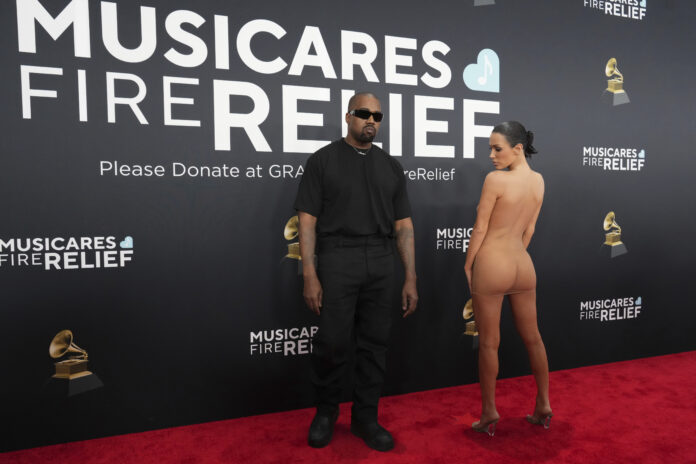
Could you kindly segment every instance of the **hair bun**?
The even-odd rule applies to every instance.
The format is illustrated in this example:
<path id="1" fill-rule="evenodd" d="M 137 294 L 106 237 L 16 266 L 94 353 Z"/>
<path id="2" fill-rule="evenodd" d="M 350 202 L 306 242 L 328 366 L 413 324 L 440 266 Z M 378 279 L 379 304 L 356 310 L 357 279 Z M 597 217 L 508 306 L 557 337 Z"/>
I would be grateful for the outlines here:
<path id="1" fill-rule="evenodd" d="M 532 131 L 528 131 L 526 132 L 527 138 L 527 145 L 525 151 L 526 153 L 530 154 L 534 154 L 538 153 L 536 149 L 534 148 L 532 144 L 534 139 L 534 135 Z"/>
<path id="2" fill-rule="evenodd" d="M 531 131 L 527 131 L 525 127 L 518 121 L 507 121 L 499 124 L 494 127 L 492 132 L 503 135 L 510 146 L 514 147 L 521 143 L 523 147 L 525 157 L 528 158 L 533 154 L 537 153 L 537 151 L 532 145 L 534 139 L 534 135 Z"/>

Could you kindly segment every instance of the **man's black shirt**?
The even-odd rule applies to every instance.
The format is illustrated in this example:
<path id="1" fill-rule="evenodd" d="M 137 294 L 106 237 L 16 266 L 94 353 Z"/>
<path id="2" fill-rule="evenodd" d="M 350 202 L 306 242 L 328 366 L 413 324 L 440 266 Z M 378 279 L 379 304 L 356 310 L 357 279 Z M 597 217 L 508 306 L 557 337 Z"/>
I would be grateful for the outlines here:
<path id="1" fill-rule="evenodd" d="M 385 236 L 392 236 L 394 232 L 394 221 L 410 217 L 411 213 L 406 188 L 406 180 L 400 163 L 377 146 L 372 145 L 365 155 L 361 154 L 344 140 L 340 139 L 322 148 L 308 158 L 295 203 L 294 208 L 317 217 L 317 234 L 321 236 L 337 234 L 359 236 L 378 234 Z"/>

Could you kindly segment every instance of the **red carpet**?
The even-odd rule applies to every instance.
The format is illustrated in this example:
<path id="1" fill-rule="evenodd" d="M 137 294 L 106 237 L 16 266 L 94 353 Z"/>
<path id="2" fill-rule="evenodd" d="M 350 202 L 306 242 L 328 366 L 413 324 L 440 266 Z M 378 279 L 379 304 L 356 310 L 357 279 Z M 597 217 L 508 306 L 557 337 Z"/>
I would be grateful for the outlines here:
<path id="1" fill-rule="evenodd" d="M 522 417 L 532 411 L 535 390 L 532 377 L 523 377 L 498 381 L 498 407 L 501 417 L 495 437 L 474 433 L 469 427 L 479 410 L 478 384 L 429 391 L 385 398 L 382 403 L 380 420 L 394 435 L 397 445 L 391 453 L 381 453 L 368 449 L 361 440 L 349 433 L 349 406 L 343 404 L 332 443 L 327 448 L 316 450 L 306 446 L 306 432 L 314 411 L 307 409 L 45 447 L 0 454 L 0 463 L 102 463 L 106 464 L 141 463 L 414 463 L 508 463 L 531 462 L 567 463 L 696 463 L 696 409 L 693 402 L 696 389 L 696 351 L 678 354 L 555 372 L 551 373 L 551 403 L 555 413 L 550 430 L 528 424 Z"/>

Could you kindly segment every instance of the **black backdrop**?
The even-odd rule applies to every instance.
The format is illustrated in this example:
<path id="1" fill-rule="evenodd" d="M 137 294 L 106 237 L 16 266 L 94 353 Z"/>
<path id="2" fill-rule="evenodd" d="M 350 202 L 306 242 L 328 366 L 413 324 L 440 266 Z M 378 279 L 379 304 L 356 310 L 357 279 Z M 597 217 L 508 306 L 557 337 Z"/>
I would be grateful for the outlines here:
<path id="1" fill-rule="evenodd" d="M 134 50 L 141 42 L 139 7 L 155 7 L 157 45 L 151 57 L 132 64 L 112 56 L 102 41 L 102 2 L 16 0 L 0 5 L 0 103 L 3 132 L 0 163 L 0 275 L 4 356 L 2 373 L 2 450 L 305 407 L 311 405 L 307 354 L 284 354 L 285 342 L 301 352 L 308 344 L 276 331 L 310 328 L 316 321 L 303 304 L 296 260 L 285 258 L 289 242 L 283 235 L 307 152 L 285 151 L 284 137 L 294 137 L 292 107 L 290 86 L 312 87 L 297 104 L 298 111 L 323 115 L 323 123 L 299 122 L 298 139 L 334 141 L 344 133 L 342 90 L 370 90 L 381 96 L 386 118 L 379 137 L 387 151 L 399 152 L 391 133 L 398 122 L 398 108 L 390 103 L 390 94 L 402 95 L 401 162 L 406 170 L 455 171 L 453 180 L 410 180 L 408 186 L 414 213 L 420 305 L 414 317 L 402 321 L 395 307 L 386 395 L 476 382 L 476 352 L 460 312 L 469 295 L 464 280 L 462 240 L 445 250 L 437 235 L 455 237 L 472 226 L 483 177 L 490 168 L 486 137 L 475 138 L 475 158 L 464 157 L 463 140 L 475 131 L 465 124 L 464 107 L 499 104 L 499 114 L 477 112 L 474 123 L 487 126 L 517 118 L 535 132 L 538 151 L 531 164 L 546 178 L 546 199 L 530 250 L 537 267 L 540 326 L 553 370 L 695 349 L 696 322 L 689 293 L 696 227 L 692 214 L 694 161 L 691 138 L 695 128 L 693 43 L 696 6 L 688 1 L 648 1 L 642 20 L 612 15 L 577 0 L 496 1 L 494 5 L 476 7 L 473 0 L 441 7 L 421 2 L 243 2 L 203 1 L 117 2 L 119 41 Z M 77 344 L 89 351 L 90 368 L 105 383 L 102 388 L 68 398 L 52 398 L 45 394 L 54 365 L 46 350 L 53 336 L 62 329 L 72 329 Z M 76 263 L 77 269 L 44 269 L 50 252 L 37 246 L 21 252 L 25 240 L 66 238 L 113 237 L 116 255 L 131 258 L 120 267 L 91 269 Z M 259 150 L 241 128 L 216 129 L 214 103 L 242 115 L 264 105 L 245 96 L 214 95 L 214 81 L 239 81 L 267 96 L 270 111 L 259 127 L 272 151 Z M 442 76 L 421 54 L 428 41 L 442 41 L 450 50 L 432 54 L 452 72 L 444 88 L 387 82 L 385 67 L 390 67 L 385 36 L 408 38 L 395 53 L 408 57 L 395 70 L 403 74 Z M 74 32 L 85 50 L 79 27 L 68 27 L 55 41 L 38 21 L 35 34 L 17 9 L 57 17 L 69 3 L 77 12 L 88 4 L 90 57 L 75 56 Z M 193 51 L 167 34 L 165 20 L 176 10 L 192 10 L 206 22 L 182 27 L 207 45 L 207 58 L 193 68 L 175 65 L 164 56 L 171 47 L 185 56 Z M 353 79 L 342 73 L 341 30 L 367 33 L 376 42 L 375 83 L 356 65 Z M 258 18 L 273 22 L 287 32 L 280 39 L 262 31 L 251 40 L 251 51 L 262 61 L 282 57 L 288 65 L 272 75 L 256 72 L 241 60 L 236 39 L 241 27 Z M 114 124 L 108 121 L 107 73 L 131 74 L 142 80 L 147 92 L 139 107 L 148 123 L 143 125 L 127 105 L 116 105 Z M 493 49 L 499 60 L 499 92 L 471 90 L 461 75 L 483 49 Z M 299 76 L 289 69 L 307 26 L 317 27 L 337 78 L 328 77 L 309 57 Z M 505 310 L 502 323 L 501 377 L 528 374 L 525 351 Z M 640 314 L 623 320 L 587 320 L 581 308 L 598 300 L 631 298 L 629 307 L 640 297 Z M 643 168 L 626 172 L 582 164 L 601 148 L 628 149 L 633 158 L 643 149 Z M 415 118 L 447 122 L 447 128 L 427 134 L 428 145 L 453 145 L 454 157 L 428 157 L 416 144 Z M 200 120 L 200 128 L 165 125 L 163 76 L 198 79 L 198 84 L 174 84 L 171 95 L 194 103 L 172 105 L 173 119 Z M 239 167 L 239 178 L 173 176 L 174 162 L 190 165 Z M 131 165 L 163 165 L 162 178 L 100 174 L 102 160 Z M 615 56 L 631 103 L 615 106 L 606 88 L 605 63 Z M 614 210 L 628 253 L 612 259 L 604 243 L 603 219 Z M 214 41 L 214 15 L 228 18 L 228 53 Z M 57 98 L 22 95 L 22 69 L 29 74 L 29 88 L 57 91 Z M 133 78 L 116 80 L 115 95 L 130 98 L 139 92 Z M 256 341 L 264 333 L 281 347 L 280 352 L 262 353 Z M 79 69 L 84 71 L 87 116 L 80 119 Z M 293 176 L 274 179 L 272 165 L 289 165 Z M 450 109 L 416 110 L 416 101 L 450 105 Z M 230 149 L 216 149 L 216 133 L 230 140 Z M 230 66 L 216 66 L 216 52 L 228 56 Z M 19 265 L 20 254 L 39 260 L 37 265 Z M 260 166 L 261 177 L 245 177 L 249 167 Z M 94 252 L 85 246 L 76 250 L 94 262 Z M 36 37 L 36 52 L 28 50 L 29 37 Z M 308 55 L 323 54 L 316 41 Z M 49 75 L 30 66 L 55 68 Z M 23 117 L 29 99 L 32 117 Z M 72 262 L 58 250 L 62 265 Z"/>

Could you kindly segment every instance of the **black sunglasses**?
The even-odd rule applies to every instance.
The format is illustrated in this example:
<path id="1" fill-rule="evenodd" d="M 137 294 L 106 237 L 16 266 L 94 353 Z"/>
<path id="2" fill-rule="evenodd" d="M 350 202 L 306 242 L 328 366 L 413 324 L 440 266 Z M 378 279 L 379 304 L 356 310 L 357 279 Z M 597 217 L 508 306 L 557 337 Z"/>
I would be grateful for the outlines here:
<path id="1" fill-rule="evenodd" d="M 366 109 L 356 109 L 349 111 L 349 114 L 353 115 L 359 118 L 367 120 L 372 116 L 375 122 L 380 122 L 383 118 L 383 113 L 379 112 L 371 112 Z"/>

